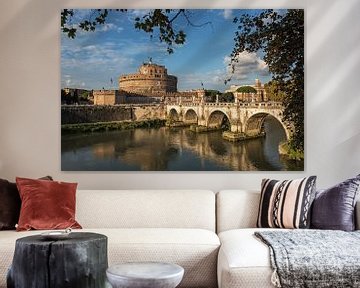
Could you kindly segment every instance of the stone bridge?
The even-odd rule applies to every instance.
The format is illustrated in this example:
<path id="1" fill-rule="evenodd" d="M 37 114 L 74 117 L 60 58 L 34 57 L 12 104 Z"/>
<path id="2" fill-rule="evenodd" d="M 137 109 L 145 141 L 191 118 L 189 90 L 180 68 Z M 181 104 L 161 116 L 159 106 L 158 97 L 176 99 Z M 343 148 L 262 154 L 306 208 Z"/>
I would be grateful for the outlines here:
<path id="1" fill-rule="evenodd" d="M 183 121 L 184 123 L 202 126 L 212 129 L 220 128 L 222 124 L 227 120 L 230 124 L 230 131 L 237 134 L 243 134 L 250 137 L 260 135 L 265 117 L 271 115 L 281 123 L 285 131 L 287 139 L 289 139 L 293 132 L 292 126 L 282 120 L 283 107 L 280 102 L 257 102 L 253 103 L 221 103 L 185 104 L 166 104 L 166 117 L 174 121 Z"/>

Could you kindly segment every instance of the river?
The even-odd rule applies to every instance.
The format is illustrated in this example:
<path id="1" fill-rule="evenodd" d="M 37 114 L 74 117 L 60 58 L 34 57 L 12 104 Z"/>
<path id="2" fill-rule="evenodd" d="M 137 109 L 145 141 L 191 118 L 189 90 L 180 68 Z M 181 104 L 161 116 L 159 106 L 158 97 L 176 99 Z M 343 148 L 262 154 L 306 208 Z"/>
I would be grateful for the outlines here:
<path id="1" fill-rule="evenodd" d="M 274 119 L 270 117 L 264 123 L 266 137 L 234 143 L 222 139 L 221 131 L 202 133 L 195 133 L 186 128 L 169 128 L 165 127 L 146 129 L 136 129 L 88 134 L 62 135 L 61 148 L 61 166 L 63 171 L 225 171 L 277 171 L 281 170 L 294 171 L 301 171 L 305 168 L 303 161 L 291 161 L 278 156 L 278 144 L 285 139 L 285 133 L 280 124 Z"/>

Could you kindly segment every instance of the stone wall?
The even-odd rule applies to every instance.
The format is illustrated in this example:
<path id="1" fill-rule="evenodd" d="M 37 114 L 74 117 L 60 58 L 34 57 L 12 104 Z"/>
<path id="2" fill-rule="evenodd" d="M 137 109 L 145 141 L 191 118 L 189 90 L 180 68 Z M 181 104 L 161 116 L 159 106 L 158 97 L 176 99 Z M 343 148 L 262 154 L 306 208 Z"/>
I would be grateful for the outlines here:
<path id="1" fill-rule="evenodd" d="M 132 120 L 133 118 L 132 108 L 120 105 L 113 106 L 83 105 L 85 106 L 75 105 L 63 105 L 61 108 L 61 124 L 91 123 L 98 122 L 123 121 L 128 120 Z"/>
<path id="2" fill-rule="evenodd" d="M 125 121 L 137 121 L 151 119 L 165 119 L 165 115 L 166 111 L 163 105 L 157 104 L 159 105 L 139 105 L 135 106 L 131 105 L 109 105 L 105 106 L 91 105 L 63 105 L 61 108 L 61 124 L 93 123 L 98 122 Z"/>
<path id="3" fill-rule="evenodd" d="M 147 106 L 145 105 L 137 106 L 133 108 L 133 116 L 134 120 L 139 121 L 143 120 L 156 119 L 165 119 L 166 111 L 165 106 L 160 104 L 158 105 Z"/>

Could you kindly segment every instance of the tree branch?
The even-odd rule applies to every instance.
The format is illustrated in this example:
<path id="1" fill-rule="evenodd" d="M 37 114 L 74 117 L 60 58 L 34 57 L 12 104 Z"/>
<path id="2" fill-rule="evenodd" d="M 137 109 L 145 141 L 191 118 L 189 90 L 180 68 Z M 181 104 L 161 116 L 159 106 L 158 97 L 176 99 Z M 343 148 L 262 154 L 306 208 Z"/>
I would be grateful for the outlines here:
<path id="1" fill-rule="evenodd" d="M 179 15 L 185 11 L 184 9 L 179 9 L 179 10 L 175 16 L 170 20 L 169 19 L 169 23 L 172 23 Z"/>
<path id="2" fill-rule="evenodd" d="M 210 21 L 204 22 L 206 23 L 199 24 L 195 24 L 190 21 L 189 16 L 185 13 L 185 9 L 183 12 L 183 14 L 186 19 L 188 24 L 193 27 L 202 27 L 208 25 L 210 25 L 213 29 L 212 25 L 212 22 Z"/>

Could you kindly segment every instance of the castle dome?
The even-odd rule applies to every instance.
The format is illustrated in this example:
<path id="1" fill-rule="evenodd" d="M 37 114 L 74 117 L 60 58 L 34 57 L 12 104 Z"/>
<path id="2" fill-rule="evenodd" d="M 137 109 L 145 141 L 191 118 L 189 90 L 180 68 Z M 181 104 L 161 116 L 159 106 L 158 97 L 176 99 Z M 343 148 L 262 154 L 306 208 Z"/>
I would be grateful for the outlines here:
<path id="1" fill-rule="evenodd" d="M 139 68 L 137 73 L 131 74 L 121 75 L 119 79 L 119 89 L 127 92 L 136 93 L 162 93 L 177 92 L 177 77 L 172 75 L 167 75 L 167 70 L 165 66 L 153 63 L 150 58 L 148 63 L 143 63 Z"/>

